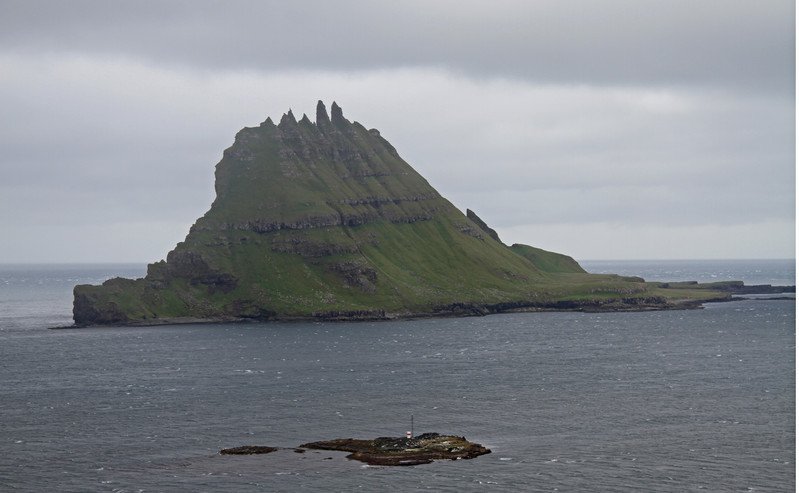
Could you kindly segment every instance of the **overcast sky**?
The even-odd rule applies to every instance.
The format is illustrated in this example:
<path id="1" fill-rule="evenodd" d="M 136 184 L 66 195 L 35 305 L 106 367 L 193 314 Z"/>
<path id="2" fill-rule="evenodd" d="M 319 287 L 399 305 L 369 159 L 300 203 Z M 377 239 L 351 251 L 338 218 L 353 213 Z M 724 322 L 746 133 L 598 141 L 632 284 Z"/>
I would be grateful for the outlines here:
<path id="1" fill-rule="evenodd" d="M 73 1 L 0 0 L 0 262 L 151 262 L 163 259 L 212 203 L 214 167 L 240 128 L 278 119 L 288 109 L 314 117 L 317 100 L 339 103 L 348 119 L 380 130 L 405 160 L 460 209 L 471 208 L 499 233 L 503 242 L 527 244 L 587 259 L 794 258 L 795 249 L 795 6 L 793 0 L 700 0 L 284 1 Z"/>

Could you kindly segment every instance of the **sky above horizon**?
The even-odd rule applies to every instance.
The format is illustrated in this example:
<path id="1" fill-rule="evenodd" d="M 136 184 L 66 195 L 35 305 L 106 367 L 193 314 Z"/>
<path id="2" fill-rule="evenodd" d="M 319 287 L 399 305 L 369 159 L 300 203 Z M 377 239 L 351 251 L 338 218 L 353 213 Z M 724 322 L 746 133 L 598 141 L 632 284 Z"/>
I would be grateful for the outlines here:
<path id="1" fill-rule="evenodd" d="M 523 243 L 585 259 L 793 258 L 796 250 L 795 206 L 795 5 L 792 0 L 748 1 L 735 0 L 413 1 L 138 1 L 134 2 L 5 0 L 0 3 L 0 170 L 0 263 L 77 262 L 154 262 L 164 258 L 214 200 L 214 167 L 238 130 L 289 111 L 314 118 L 317 100 L 341 105 L 345 118 L 379 130 L 403 158 L 459 209 L 472 209 L 508 243 Z"/>

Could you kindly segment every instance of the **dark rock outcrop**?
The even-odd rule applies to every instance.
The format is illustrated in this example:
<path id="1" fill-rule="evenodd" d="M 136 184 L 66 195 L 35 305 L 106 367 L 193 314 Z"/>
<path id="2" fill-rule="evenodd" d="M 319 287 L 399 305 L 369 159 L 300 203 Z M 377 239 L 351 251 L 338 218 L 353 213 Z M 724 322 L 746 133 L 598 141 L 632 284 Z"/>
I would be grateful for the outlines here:
<path id="1" fill-rule="evenodd" d="M 468 208 L 466 211 L 466 216 L 492 238 L 498 242 L 502 243 L 496 231 L 488 226 L 478 215 Z"/>
<path id="2" fill-rule="evenodd" d="M 221 450 L 219 453 L 223 455 L 244 455 L 265 454 L 274 452 L 279 449 L 275 447 L 263 446 L 240 446 Z"/>
<path id="3" fill-rule="evenodd" d="M 759 294 L 770 294 L 795 293 L 796 289 L 795 285 L 785 286 L 773 286 L 769 284 L 765 285 L 744 285 L 744 282 L 736 281 L 715 287 L 720 291 L 727 292 L 736 295 Z"/>
<path id="4" fill-rule="evenodd" d="M 351 452 L 346 458 L 363 462 L 371 465 L 394 466 L 407 466 L 425 464 L 442 459 L 452 460 L 461 459 L 470 459 L 492 452 L 479 444 L 469 442 L 463 437 L 426 433 L 412 438 L 392 437 L 381 437 L 370 440 L 360 440 L 349 438 L 307 443 L 300 446 L 304 448 L 327 450 L 335 450 Z"/>

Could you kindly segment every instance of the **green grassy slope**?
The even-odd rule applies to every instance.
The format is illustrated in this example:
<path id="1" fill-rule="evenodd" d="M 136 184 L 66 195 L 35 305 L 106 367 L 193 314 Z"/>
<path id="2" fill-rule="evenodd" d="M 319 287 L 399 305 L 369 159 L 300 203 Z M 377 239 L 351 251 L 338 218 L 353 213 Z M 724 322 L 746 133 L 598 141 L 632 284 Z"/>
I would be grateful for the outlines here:
<path id="1" fill-rule="evenodd" d="M 587 300 L 628 299 L 657 301 L 650 285 L 621 277 L 589 275 L 570 257 L 524 245 L 505 246 L 485 225 L 478 225 L 455 208 L 410 167 L 378 132 L 346 120 L 334 102 L 330 118 L 320 101 L 315 124 L 304 116 L 298 122 L 289 111 L 276 126 L 269 118 L 259 127 L 242 129 L 216 168 L 216 199 L 207 213 L 194 224 L 184 242 L 178 244 L 165 261 L 150 265 L 144 280 L 111 280 L 100 286 L 75 286 L 75 324 L 150 323 L 184 317 L 207 319 L 267 319 L 301 317 L 344 318 L 380 318 L 522 308 L 540 308 L 562 302 L 574 308 Z"/>
<path id="2" fill-rule="evenodd" d="M 573 258 L 565 255 L 522 244 L 513 244 L 510 248 L 511 250 L 532 262 L 537 268 L 545 272 L 556 273 L 560 272 L 579 273 L 587 273 Z"/>

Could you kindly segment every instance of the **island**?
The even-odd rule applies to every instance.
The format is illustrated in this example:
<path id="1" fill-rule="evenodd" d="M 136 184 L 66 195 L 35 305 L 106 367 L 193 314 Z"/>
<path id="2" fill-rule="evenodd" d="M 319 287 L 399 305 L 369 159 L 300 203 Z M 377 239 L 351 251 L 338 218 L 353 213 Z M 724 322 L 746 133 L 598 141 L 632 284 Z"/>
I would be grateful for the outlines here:
<path id="1" fill-rule="evenodd" d="M 185 238 L 161 260 L 148 265 L 146 276 L 140 279 L 111 278 L 102 284 L 74 286 L 73 327 L 157 325 L 174 323 L 311 320 L 316 321 L 392 320 L 425 317 L 468 316 L 517 311 L 568 310 L 593 311 L 655 310 L 695 308 L 706 302 L 732 300 L 736 289 L 720 285 L 650 283 L 639 277 L 587 273 L 572 257 L 519 243 L 508 245 L 472 210 L 461 212 L 435 190 L 378 131 L 348 120 L 334 101 L 329 115 L 323 101 L 317 102 L 315 122 L 306 115 L 297 120 L 290 109 L 276 125 L 270 117 L 258 126 L 241 129 L 215 169 L 215 198 L 208 211 L 193 224 Z"/>
<path id="2" fill-rule="evenodd" d="M 301 453 L 306 449 L 331 450 L 350 452 L 347 458 L 378 466 L 410 466 L 430 463 L 436 460 L 449 460 L 470 459 L 492 452 L 479 444 L 467 441 L 463 436 L 441 435 L 437 433 L 425 433 L 414 437 L 380 437 L 370 440 L 353 439 L 349 438 L 312 442 L 301 445 L 293 451 Z M 221 455 L 241 455 L 266 454 L 279 450 L 275 447 L 261 446 L 243 446 L 220 450 Z"/>

